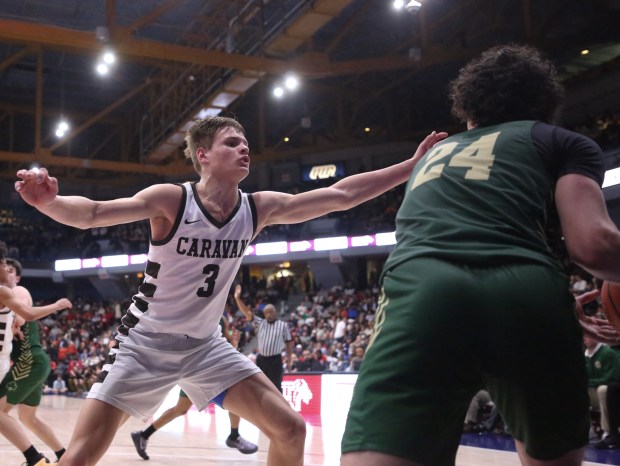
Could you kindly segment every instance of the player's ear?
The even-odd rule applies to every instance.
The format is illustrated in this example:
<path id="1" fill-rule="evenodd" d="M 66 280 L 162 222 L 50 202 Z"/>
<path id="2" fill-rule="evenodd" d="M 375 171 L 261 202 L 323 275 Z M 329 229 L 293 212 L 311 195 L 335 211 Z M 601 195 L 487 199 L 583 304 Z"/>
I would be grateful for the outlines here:
<path id="1" fill-rule="evenodd" d="M 208 153 L 203 146 L 199 146 L 196 151 L 196 157 L 199 162 L 204 163 L 208 158 Z"/>

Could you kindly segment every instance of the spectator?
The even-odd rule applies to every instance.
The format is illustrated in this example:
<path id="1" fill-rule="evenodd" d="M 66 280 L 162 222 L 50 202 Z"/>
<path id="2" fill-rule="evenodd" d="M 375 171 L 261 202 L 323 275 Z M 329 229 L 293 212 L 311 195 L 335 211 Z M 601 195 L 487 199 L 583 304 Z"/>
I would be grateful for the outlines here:
<path id="1" fill-rule="evenodd" d="M 492 404 L 491 398 L 487 390 L 480 389 L 472 399 L 466 414 L 463 430 L 464 433 L 478 432 L 480 429 L 481 411 Z"/>
<path id="2" fill-rule="evenodd" d="M 598 342 L 589 336 L 584 336 L 586 366 L 588 378 L 588 391 L 592 409 L 600 413 L 600 425 L 603 431 L 603 436 L 607 435 L 610 431 L 608 420 L 607 397 L 607 384 L 614 382 L 620 382 L 620 354 L 608 346 Z"/>
<path id="3" fill-rule="evenodd" d="M 608 383 L 606 397 L 606 403 L 608 411 L 608 415 L 609 435 L 593 445 L 595 449 L 616 449 L 620 448 L 620 435 L 619 431 L 620 427 L 620 383 L 616 382 Z"/>
<path id="4" fill-rule="evenodd" d="M 347 323 L 346 319 L 346 315 L 341 313 L 334 332 L 334 339 L 339 342 L 343 342 L 346 332 Z"/>
<path id="5" fill-rule="evenodd" d="M 300 357 L 296 362 L 294 369 L 295 372 L 306 372 L 310 371 L 312 357 L 310 349 L 304 349 Z"/>
<path id="6" fill-rule="evenodd" d="M 309 371 L 316 372 L 322 372 L 326 371 L 327 366 L 326 365 L 326 360 L 323 354 L 321 349 L 316 349 L 312 354 L 309 365 Z"/>
<path id="7" fill-rule="evenodd" d="M 51 392 L 58 395 L 66 393 L 68 389 L 64 380 L 60 374 L 59 373 L 53 383 L 52 387 Z"/>
<path id="8" fill-rule="evenodd" d="M 354 347 L 354 354 L 349 365 L 346 370 L 348 372 L 359 372 L 361 366 L 364 359 L 365 353 L 364 347 L 360 345 Z"/>

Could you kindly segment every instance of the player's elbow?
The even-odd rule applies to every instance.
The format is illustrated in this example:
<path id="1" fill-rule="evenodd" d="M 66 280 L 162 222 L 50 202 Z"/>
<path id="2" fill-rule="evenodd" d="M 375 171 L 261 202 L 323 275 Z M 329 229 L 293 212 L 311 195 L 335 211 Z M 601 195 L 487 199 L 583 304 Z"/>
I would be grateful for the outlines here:
<path id="1" fill-rule="evenodd" d="M 77 218 L 77 224 L 74 226 L 82 230 L 87 230 L 98 226 L 96 219 L 96 215 L 94 211 L 90 212 L 90 211 L 83 215 Z"/>
<path id="2" fill-rule="evenodd" d="M 587 270 L 595 270 L 599 268 L 604 257 L 602 252 L 603 248 L 594 247 L 591 245 L 571 246 L 567 245 L 568 252 L 571 260 L 573 262 Z"/>
<path id="3" fill-rule="evenodd" d="M 90 214 L 81 214 L 75 215 L 70 221 L 62 220 L 58 220 L 61 222 L 78 229 L 85 230 L 95 227 L 94 221 L 94 217 Z"/>
<path id="4" fill-rule="evenodd" d="M 603 279 L 606 271 L 615 272 L 620 256 L 620 233 L 612 223 L 611 225 L 603 225 L 593 226 L 588 235 L 576 238 L 566 238 L 566 244 L 568 252 L 572 261 L 587 270 L 596 271 L 597 276 Z"/>
<path id="5" fill-rule="evenodd" d="M 334 204 L 334 210 L 348 210 L 359 205 L 367 200 L 367 196 L 360 192 L 353 190 L 340 190 L 338 197 Z"/>
<path id="6" fill-rule="evenodd" d="M 85 230 L 100 226 L 103 226 L 99 220 L 98 222 L 99 214 L 99 209 L 100 205 L 98 202 L 92 201 L 86 208 L 78 210 L 78 213 L 75 217 L 75 224 L 71 225 L 80 229 Z"/>
<path id="7" fill-rule="evenodd" d="M 20 311 L 15 311 L 24 321 L 28 322 L 33 321 L 37 319 L 37 316 L 33 313 L 27 310 L 18 310 Z"/>

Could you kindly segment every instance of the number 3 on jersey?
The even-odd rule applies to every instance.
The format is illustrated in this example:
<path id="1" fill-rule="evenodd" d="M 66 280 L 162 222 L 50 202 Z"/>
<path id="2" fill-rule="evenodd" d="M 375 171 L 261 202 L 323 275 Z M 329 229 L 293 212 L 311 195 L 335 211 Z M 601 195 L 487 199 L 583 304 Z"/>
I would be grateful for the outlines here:
<path id="1" fill-rule="evenodd" d="M 204 281 L 204 286 L 200 288 L 196 291 L 197 296 L 205 298 L 210 296 L 213 294 L 215 286 L 215 281 L 219 273 L 219 266 L 215 264 L 207 264 L 203 269 L 203 274 L 207 276 Z"/>
<path id="2" fill-rule="evenodd" d="M 445 163 L 436 163 L 451 155 L 448 165 L 452 167 L 461 167 L 470 168 L 465 173 L 464 178 L 471 180 L 488 180 L 495 157 L 493 151 L 499 132 L 495 132 L 481 137 L 467 146 L 462 150 L 452 155 L 452 154 L 458 143 L 455 142 L 443 144 L 435 149 L 430 153 L 422 167 L 415 177 L 411 186 L 411 191 L 428 181 L 440 177 L 445 167 Z"/>

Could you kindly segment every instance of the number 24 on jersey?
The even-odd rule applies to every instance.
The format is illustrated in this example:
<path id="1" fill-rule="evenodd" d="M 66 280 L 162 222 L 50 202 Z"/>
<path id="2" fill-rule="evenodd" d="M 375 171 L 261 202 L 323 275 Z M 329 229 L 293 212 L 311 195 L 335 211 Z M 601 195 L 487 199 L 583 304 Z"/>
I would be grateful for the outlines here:
<path id="1" fill-rule="evenodd" d="M 428 181 L 440 177 L 446 165 L 445 159 L 450 156 L 447 166 L 469 168 L 465 173 L 464 178 L 470 180 L 488 180 L 495 157 L 493 151 L 499 132 L 495 132 L 481 137 L 456 153 L 453 152 L 459 143 L 453 142 L 443 144 L 433 150 L 428 156 L 420 170 L 416 175 L 411 186 L 411 191 Z"/>

